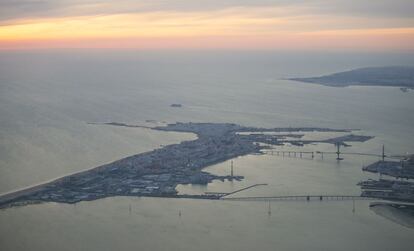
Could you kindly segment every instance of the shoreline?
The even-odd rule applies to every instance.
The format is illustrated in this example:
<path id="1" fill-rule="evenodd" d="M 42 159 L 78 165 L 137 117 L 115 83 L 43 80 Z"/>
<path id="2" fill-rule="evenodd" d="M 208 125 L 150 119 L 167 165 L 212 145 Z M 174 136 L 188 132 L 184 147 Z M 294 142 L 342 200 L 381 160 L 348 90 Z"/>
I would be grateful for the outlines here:
<path id="1" fill-rule="evenodd" d="M 206 167 L 229 160 L 236 157 L 255 153 L 262 154 L 261 150 L 274 146 L 296 141 L 302 138 L 304 134 L 296 134 L 295 140 L 285 139 L 292 133 L 316 131 L 323 132 L 352 132 L 347 129 L 338 129 L 306 127 L 300 128 L 262 128 L 246 127 L 234 124 L 222 123 L 178 123 L 155 127 L 138 126 L 115 122 L 104 123 L 104 125 L 145 128 L 155 130 L 174 132 L 193 133 L 198 137 L 194 140 L 184 141 L 120 159 L 113 162 L 67 175 L 33 186 L 9 193 L 0 195 L 0 208 L 27 203 L 56 202 L 73 203 L 115 196 L 180 197 L 219 199 L 211 195 L 179 195 L 175 188 L 179 184 L 200 184 L 205 185 L 216 179 L 225 180 L 240 180 L 245 177 L 232 175 L 222 176 L 215 175 L 201 171 Z M 363 142 L 372 138 L 371 136 L 361 136 L 350 134 L 350 135 L 319 141 L 308 141 L 302 140 L 303 145 L 321 142 L 333 144 L 342 143 L 346 141 L 354 141 Z M 263 134 L 263 132 L 289 132 L 289 135 L 280 136 Z M 239 132 L 248 132 L 253 134 L 240 135 Z"/>

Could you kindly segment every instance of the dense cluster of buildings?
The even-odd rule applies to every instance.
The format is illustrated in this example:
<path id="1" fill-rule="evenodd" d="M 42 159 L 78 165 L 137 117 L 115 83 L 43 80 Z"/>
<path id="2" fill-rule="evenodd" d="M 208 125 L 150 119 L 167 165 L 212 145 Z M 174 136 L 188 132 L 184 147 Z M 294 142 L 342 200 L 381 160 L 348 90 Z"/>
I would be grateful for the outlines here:
<path id="1" fill-rule="evenodd" d="M 378 198 L 390 200 L 407 201 L 414 202 L 414 155 L 412 155 L 400 161 L 379 161 L 363 168 L 364 171 L 379 173 L 381 178 L 377 180 L 369 180 L 361 182 L 357 185 L 360 185 L 362 190 L 362 196 Z M 387 177 L 389 178 L 382 178 Z"/>
<path id="2" fill-rule="evenodd" d="M 194 196 L 177 194 L 176 188 L 177 184 L 206 184 L 215 179 L 234 179 L 239 180 L 244 177 L 231 175 L 225 176 L 219 176 L 201 171 L 205 167 L 240 156 L 255 153 L 260 153 L 262 149 L 267 148 L 271 145 L 276 145 L 289 142 L 286 137 L 295 138 L 290 142 L 295 143 L 303 134 L 292 135 L 291 132 L 312 131 L 337 131 L 344 132 L 344 130 L 338 130 L 323 128 L 279 128 L 269 129 L 246 127 L 234 124 L 222 123 L 176 123 L 161 127 L 151 128 L 157 130 L 197 133 L 198 139 L 166 146 L 152 151 L 135 155 L 86 171 L 64 177 L 37 187 L 33 189 L 28 189 L 0 198 L 0 208 L 14 203 L 52 201 L 56 202 L 73 203 L 80 201 L 89 200 L 112 196 L 133 196 L 192 197 L 212 199 L 213 195 L 204 195 Z M 273 135 L 263 133 L 268 131 L 279 132 L 289 132 L 289 135 Z M 123 123 L 108 123 L 117 126 L 131 126 Z M 354 139 L 354 136 L 342 139 Z M 240 132 L 251 132 L 246 134 Z"/>

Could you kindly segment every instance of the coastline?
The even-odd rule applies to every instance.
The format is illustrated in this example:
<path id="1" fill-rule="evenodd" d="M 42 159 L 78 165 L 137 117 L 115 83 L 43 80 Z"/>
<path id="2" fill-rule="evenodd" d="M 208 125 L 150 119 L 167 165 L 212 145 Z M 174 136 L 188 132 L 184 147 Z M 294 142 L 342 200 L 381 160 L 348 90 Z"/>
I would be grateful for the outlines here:
<path id="1" fill-rule="evenodd" d="M 114 196 L 134 196 L 202 198 L 211 199 L 217 199 L 217 196 L 209 195 L 179 195 L 175 189 L 178 184 L 207 184 L 216 179 L 225 180 L 242 180 L 243 176 L 218 176 L 201 171 L 206 167 L 240 156 L 257 153 L 262 154 L 261 150 L 277 145 L 289 143 L 295 143 L 302 138 L 304 134 L 290 134 L 295 133 L 315 131 L 324 132 L 352 132 L 347 129 L 313 128 L 262 128 L 246 127 L 234 124 L 222 123 L 193 123 L 179 123 L 162 126 L 145 128 L 155 130 L 194 133 L 198 137 L 194 140 L 185 141 L 131 156 L 103 165 L 60 177 L 47 182 L 6 194 L 0 195 L 0 208 L 27 203 L 55 202 L 72 203 Z M 335 144 L 342 144 L 346 141 L 356 141 L 363 142 L 372 138 L 371 136 L 360 136 L 351 134 L 345 136 L 319 141 L 308 141 L 302 140 L 302 144 L 310 144 L 320 142 Z M 134 127 L 142 127 L 123 123 L 111 122 L 103 125 Z M 288 135 L 267 135 L 262 132 L 290 132 Z M 295 135 L 295 140 L 287 140 L 289 135 Z M 238 132 L 249 132 L 253 134 L 242 135 Z"/>

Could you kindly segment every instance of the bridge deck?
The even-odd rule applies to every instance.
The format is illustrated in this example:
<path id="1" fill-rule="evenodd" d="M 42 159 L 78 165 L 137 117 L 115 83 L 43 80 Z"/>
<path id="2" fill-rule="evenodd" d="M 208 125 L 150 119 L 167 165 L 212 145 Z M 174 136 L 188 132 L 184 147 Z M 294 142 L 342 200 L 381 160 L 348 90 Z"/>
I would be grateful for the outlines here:
<path id="1" fill-rule="evenodd" d="M 259 197 L 255 196 L 245 197 L 232 197 L 220 198 L 223 200 L 228 200 L 249 201 L 258 201 L 279 200 L 308 200 L 306 201 L 315 200 L 321 200 L 319 201 L 326 200 L 379 200 L 378 198 L 364 197 L 356 195 L 296 195 L 292 196 L 265 196 Z"/>
<path id="2" fill-rule="evenodd" d="M 223 197 L 231 195 L 242 191 L 247 190 L 251 188 L 259 186 L 264 186 L 268 184 L 263 183 L 259 183 L 261 184 L 256 184 L 246 187 L 236 190 L 232 192 L 205 192 L 206 195 L 215 195 L 221 197 Z"/>

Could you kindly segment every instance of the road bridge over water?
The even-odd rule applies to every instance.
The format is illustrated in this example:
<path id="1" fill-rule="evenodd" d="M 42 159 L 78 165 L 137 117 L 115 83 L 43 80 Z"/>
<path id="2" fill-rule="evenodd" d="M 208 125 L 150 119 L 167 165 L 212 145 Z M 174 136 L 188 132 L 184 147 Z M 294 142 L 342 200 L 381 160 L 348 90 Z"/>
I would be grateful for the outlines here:
<path id="1" fill-rule="evenodd" d="M 221 198 L 246 190 L 250 189 L 251 188 L 259 186 L 263 186 L 268 185 L 263 183 L 264 184 L 256 184 L 240 189 L 236 190 L 232 192 L 205 192 L 206 195 L 215 195 L 220 197 Z"/>
<path id="2" fill-rule="evenodd" d="M 339 156 L 344 155 L 352 155 L 367 156 L 378 157 L 382 159 L 384 162 L 385 158 L 390 159 L 401 159 L 405 157 L 404 155 L 389 155 L 385 154 L 385 149 L 383 145 L 382 149 L 382 153 L 380 154 L 369 153 L 353 152 L 342 152 L 340 149 L 341 144 L 336 144 L 337 148 L 336 152 L 330 151 L 332 152 L 326 151 L 284 151 L 273 149 L 269 149 L 263 150 L 263 153 L 269 155 L 273 155 L 285 157 L 302 158 L 309 158 L 314 159 L 317 154 L 320 155 L 321 159 L 323 159 L 325 154 L 326 155 L 335 155 L 337 156 L 336 160 L 344 160 Z"/>
<path id="3" fill-rule="evenodd" d="M 235 197 L 224 197 L 220 198 L 221 200 L 244 201 L 268 201 L 282 200 L 284 201 L 289 200 L 316 201 L 314 200 L 321 201 L 331 201 L 336 200 L 334 201 L 343 200 L 382 200 L 378 198 L 364 197 L 357 195 L 292 195 L 290 196 L 257 196 Z"/>
<path id="4" fill-rule="evenodd" d="M 205 192 L 205 196 L 223 200 L 252 201 L 259 201 L 282 200 L 306 200 L 304 201 L 319 200 L 319 201 L 328 200 L 378 200 L 378 198 L 373 198 L 364 196 L 356 195 L 341 195 L 337 194 L 313 195 L 297 195 L 275 196 L 250 196 L 230 197 L 228 196 L 259 186 L 264 186 L 268 184 L 255 184 L 250 186 L 249 186 L 236 190 L 232 192 Z"/>

